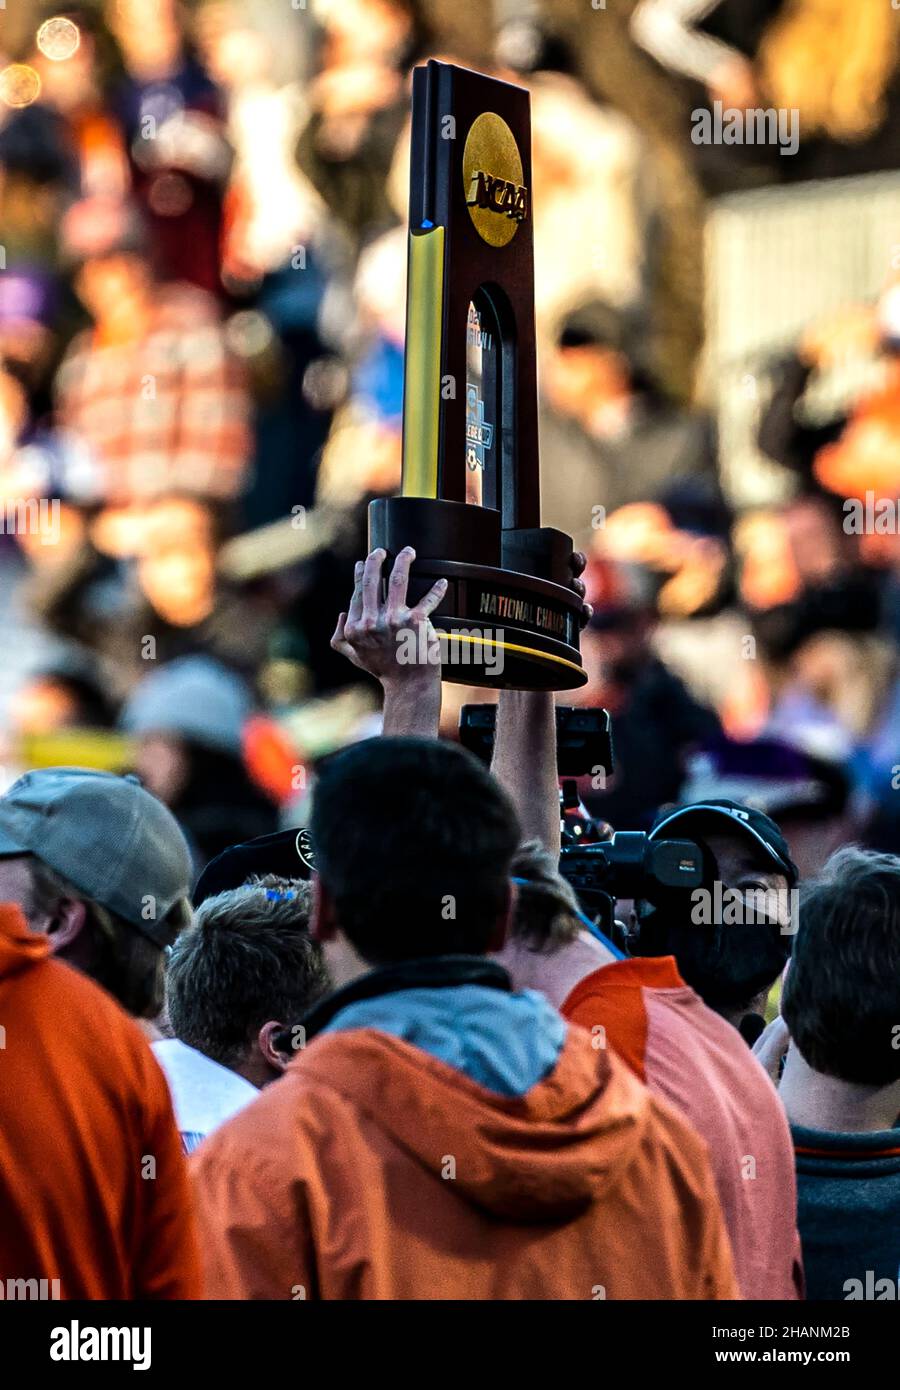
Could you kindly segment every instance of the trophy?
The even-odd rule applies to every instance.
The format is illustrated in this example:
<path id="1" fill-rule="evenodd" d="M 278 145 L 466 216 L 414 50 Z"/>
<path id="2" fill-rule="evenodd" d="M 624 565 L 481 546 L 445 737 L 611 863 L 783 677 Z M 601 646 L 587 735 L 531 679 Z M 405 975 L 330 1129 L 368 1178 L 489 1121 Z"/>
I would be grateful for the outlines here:
<path id="1" fill-rule="evenodd" d="M 570 588 L 572 540 L 560 531 L 540 526 L 529 96 L 527 90 L 464 68 L 432 60 L 413 71 L 413 94 L 401 495 L 371 502 L 369 516 L 370 548 L 383 547 L 390 560 L 407 544 L 417 551 L 408 589 L 411 605 L 441 576 L 448 590 L 431 618 L 440 639 L 442 679 L 467 685 L 565 691 L 586 683 L 578 646 L 582 599 Z"/>

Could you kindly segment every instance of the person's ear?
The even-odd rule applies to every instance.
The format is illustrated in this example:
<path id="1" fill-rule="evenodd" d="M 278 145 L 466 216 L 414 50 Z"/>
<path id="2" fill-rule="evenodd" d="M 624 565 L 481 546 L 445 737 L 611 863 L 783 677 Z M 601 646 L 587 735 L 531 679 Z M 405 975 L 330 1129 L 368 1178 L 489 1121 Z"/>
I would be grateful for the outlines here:
<path id="1" fill-rule="evenodd" d="M 517 886 L 511 882 L 507 882 L 505 901 L 498 915 L 487 948 L 488 953 L 498 953 L 503 949 L 511 933 L 518 892 Z"/>
<path id="2" fill-rule="evenodd" d="M 285 1030 L 285 1025 L 277 1020 L 273 1020 L 266 1023 L 260 1028 L 257 1038 L 257 1044 L 261 1055 L 267 1065 L 273 1070 L 279 1072 L 284 1071 L 292 1059 L 292 1054 L 284 1050 L 283 1039 L 280 1047 L 277 1041 L 279 1037 Z"/>
<path id="3" fill-rule="evenodd" d="M 339 929 L 333 900 L 318 874 L 314 874 L 312 880 L 312 900 L 310 912 L 309 929 L 311 939 L 321 945 L 336 938 Z"/>
<path id="4" fill-rule="evenodd" d="M 62 897 L 57 904 L 51 916 L 46 930 L 49 937 L 52 953 L 61 954 L 70 951 L 84 929 L 87 918 L 87 908 L 83 902 Z"/>

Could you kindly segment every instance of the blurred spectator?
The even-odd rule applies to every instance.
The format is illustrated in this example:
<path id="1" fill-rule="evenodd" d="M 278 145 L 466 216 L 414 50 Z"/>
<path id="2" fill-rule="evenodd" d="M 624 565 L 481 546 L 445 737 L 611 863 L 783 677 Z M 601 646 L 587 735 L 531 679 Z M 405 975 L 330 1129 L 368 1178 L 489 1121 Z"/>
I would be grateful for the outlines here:
<path id="1" fill-rule="evenodd" d="M 345 0 L 340 4 L 315 3 L 313 10 L 323 27 L 319 71 L 308 92 L 310 116 L 297 144 L 297 160 L 339 222 L 359 240 L 392 224 L 395 219 L 386 183 L 397 140 L 408 115 L 408 92 L 404 81 L 410 64 L 420 56 L 427 42 L 427 26 L 419 0 Z"/>
<path id="2" fill-rule="evenodd" d="M 613 774 L 598 787 L 595 779 L 584 779 L 580 790 L 590 813 L 620 829 L 648 829 L 658 808 L 678 797 L 690 750 L 717 736 L 720 726 L 716 713 L 696 702 L 683 683 L 655 654 L 650 641 L 657 619 L 653 603 L 640 576 L 617 576 L 618 591 L 601 592 L 589 585 L 588 596 L 595 604 L 595 612 L 581 638 L 582 659 L 589 676 L 589 685 L 574 697 L 578 703 L 601 704 L 611 712 L 615 767 Z"/>
<path id="3" fill-rule="evenodd" d="M 117 693 L 123 694 L 145 675 L 147 660 L 164 662 L 189 653 L 205 652 L 251 677 L 264 660 L 277 607 L 275 594 L 249 593 L 217 573 L 221 529 L 209 508 L 191 497 L 168 497 L 144 506 L 105 509 L 74 538 L 67 554 L 62 544 L 49 549 L 65 552 L 31 579 L 27 589 L 30 605 L 48 627 L 105 657 Z"/>
<path id="4" fill-rule="evenodd" d="M 132 1015 L 149 1023 L 161 1011 L 163 952 L 189 920 L 190 863 L 187 846 L 174 818 L 137 780 L 74 768 L 56 767 L 27 772 L 0 799 L 0 898 L 20 906 L 34 933 L 47 933 L 52 952 L 102 985 Z"/>
<path id="5" fill-rule="evenodd" d="M 732 597 L 728 537 L 728 513 L 715 487 L 710 487 L 703 478 L 689 478 L 683 481 L 674 480 L 665 493 L 666 503 L 636 502 L 621 506 L 608 517 L 600 513 L 593 537 L 593 551 L 601 570 L 605 565 L 611 575 L 617 565 L 641 571 L 656 588 L 656 607 L 662 617 L 691 618 L 714 614 Z"/>
<path id="6" fill-rule="evenodd" d="M 136 688 L 123 708 L 122 727 L 137 739 L 136 770 L 147 787 L 173 811 L 190 842 L 197 872 L 232 843 L 273 832 L 278 826 L 275 805 L 249 778 L 242 755 L 244 728 L 252 709 L 250 694 L 237 676 L 205 657 L 193 656 L 176 660 L 147 676 Z"/>
<path id="7" fill-rule="evenodd" d="M 69 492 L 79 500 L 123 503 L 177 491 L 221 502 L 235 498 L 244 484 L 249 447 L 247 398 L 240 366 L 228 348 L 214 303 L 201 291 L 180 285 L 160 285 L 151 266 L 146 231 L 133 211 L 122 205 L 94 201 L 72 207 L 64 227 L 64 248 L 75 265 L 75 287 L 93 319 L 93 328 L 74 341 L 59 372 L 57 408 L 60 427 L 73 433 L 88 449 L 88 477 L 70 482 Z"/>
<path id="8" fill-rule="evenodd" d="M 147 225 L 160 273 L 165 280 L 187 281 L 214 295 L 222 293 L 220 262 L 225 184 L 231 167 L 231 151 L 224 132 L 224 99 L 199 60 L 189 31 L 186 16 L 176 0 L 107 0 L 105 16 L 122 54 L 126 73 L 110 95 L 130 154 L 133 192 Z"/>
<path id="9" fill-rule="evenodd" d="M 800 150 L 789 159 L 778 158 L 777 145 L 704 149 L 707 172 L 717 189 L 747 181 L 833 177 L 899 166 L 900 160 L 896 116 L 900 101 L 900 53 L 896 22 L 881 0 L 861 0 L 851 9 L 840 0 L 639 0 L 630 23 L 634 38 L 673 73 L 703 85 L 707 101 L 743 111 L 753 107 L 799 110 Z"/>
<path id="10" fill-rule="evenodd" d="M 340 233 L 308 179 L 297 168 L 293 153 L 298 131 L 309 113 L 305 86 L 300 81 L 278 82 L 277 73 L 285 69 L 285 52 L 267 28 L 260 28 L 242 6 L 213 0 L 197 13 L 197 36 L 205 63 L 227 98 L 227 133 L 236 153 L 225 198 L 224 239 L 221 254 L 223 282 L 242 306 L 228 323 L 228 342 L 243 362 L 255 400 L 252 480 L 242 506 L 243 522 L 252 529 L 313 503 L 318 462 L 346 376 L 344 364 L 327 350 L 320 323 L 326 295 L 349 274 L 350 244 Z M 311 25 L 297 26 L 289 37 L 309 39 Z"/>
<path id="11" fill-rule="evenodd" d="M 77 163 L 77 186 L 82 196 L 121 198 L 127 195 L 131 179 L 126 136 L 109 101 L 109 90 L 119 66 L 115 43 L 106 27 L 99 7 L 77 1 L 61 10 L 46 6 L 46 13 L 55 18 L 59 27 L 55 40 L 36 43 L 27 60 L 40 77 L 40 107 L 56 114 L 65 130 L 67 143 Z"/>
<path id="12" fill-rule="evenodd" d="M 166 1075 L 185 1152 L 190 1152 L 209 1133 L 251 1101 L 261 1089 L 281 1075 L 303 1038 L 298 1022 L 328 987 L 320 948 L 309 936 L 310 887 L 306 882 L 267 875 L 243 886 L 206 899 L 171 953 L 166 976 L 167 1015 L 174 1037 L 154 1042 L 152 1050 Z"/>
<path id="13" fill-rule="evenodd" d="M 802 488 L 827 491 L 843 498 L 863 498 L 870 489 L 879 497 L 900 491 L 900 284 L 893 283 L 884 292 L 874 309 L 850 309 L 811 326 L 793 353 L 783 358 L 775 368 L 775 390 L 759 424 L 759 447 L 768 457 L 797 473 Z M 828 369 L 851 355 L 874 357 L 881 369 L 879 386 L 861 397 L 848 413 L 821 423 L 812 423 L 799 414 L 812 374 Z"/>
<path id="14" fill-rule="evenodd" d="M 28 415 L 19 434 L 19 441 L 28 440 L 36 428 L 47 423 L 46 418 L 51 408 L 51 377 L 58 360 L 58 340 L 56 330 L 60 312 L 60 286 L 57 278 L 47 271 L 21 265 L 0 275 L 0 358 L 7 373 L 16 377 L 27 393 Z"/>
<path id="15" fill-rule="evenodd" d="M 210 77 L 221 89 L 227 103 L 227 134 L 235 153 L 225 200 L 226 220 L 222 252 L 223 278 L 229 287 L 255 286 L 260 277 L 283 266 L 297 249 L 320 237 L 324 228 L 324 205 L 308 180 L 299 171 L 293 156 L 297 133 L 308 115 L 307 86 L 293 68 L 291 82 L 278 81 L 292 40 L 309 38 L 308 27 L 279 24 L 277 42 L 263 16 L 252 16 L 248 8 L 232 0 L 207 0 L 196 13 L 196 36 L 199 50 Z"/>
<path id="16" fill-rule="evenodd" d="M 562 325 L 557 344 L 541 375 L 546 406 L 541 421 L 542 487 L 545 520 L 571 533 L 577 544 L 587 544 L 607 513 L 629 502 L 659 499 L 677 478 L 700 477 L 712 495 L 717 491 L 713 432 L 708 418 L 686 413 L 667 400 L 641 356 L 624 316 L 601 302 L 591 302 L 571 312 Z"/>
<path id="17" fill-rule="evenodd" d="M 539 350 L 549 350 L 559 319 L 575 306 L 597 300 L 635 314 L 645 311 L 657 203 L 656 164 L 633 124 L 612 108 L 593 101 L 574 78 L 574 57 L 563 43 L 546 38 L 531 57 L 526 78 L 531 95 L 534 234 L 535 261 L 540 270 L 535 283 L 535 307 Z M 569 248 L 566 256 L 555 254 L 562 244 Z"/>
<path id="18" fill-rule="evenodd" d="M 336 414 L 333 430 L 324 451 L 318 479 L 317 494 L 318 501 L 347 505 L 366 495 L 386 495 L 398 489 L 400 481 L 403 372 L 404 349 L 407 235 L 405 227 L 397 227 L 375 239 L 361 254 L 353 287 L 357 306 L 357 341 L 346 400 Z"/>
<path id="19" fill-rule="evenodd" d="M 738 742 L 725 739 L 711 742 L 691 758 L 680 795 L 686 804 L 726 798 L 765 813 L 778 824 L 801 880 L 818 873 L 832 852 L 857 836 L 861 828 L 859 809 L 852 804 L 850 778 L 840 763 L 815 756 L 776 739 L 757 739 Z"/>
<path id="20" fill-rule="evenodd" d="M 100 674 L 80 662 L 65 663 L 60 661 L 34 673 L 16 692 L 10 703 L 9 718 L 12 727 L 18 734 L 40 734 L 66 728 L 87 729 L 111 729 L 115 722 L 115 708 Z"/>
<path id="21" fill-rule="evenodd" d="M 36 104 L 8 113 L 0 128 L 0 223 L 3 229 L 3 246 L 8 265 L 26 263 L 46 271 L 55 268 L 58 222 L 67 203 L 79 191 L 79 164 L 64 119 L 49 108 Z"/>
<path id="22" fill-rule="evenodd" d="M 785 981 L 781 1019 L 771 1026 L 780 1052 L 787 1055 L 778 1090 L 791 1122 L 797 1157 L 799 1223 L 810 1299 L 895 1297 L 898 1260 L 897 1215 L 900 1210 L 900 1170 L 896 1123 L 900 1105 L 900 1054 L 895 1046 L 900 972 L 900 862 L 894 856 L 876 856 L 848 848 L 833 857 L 822 876 L 804 890 L 792 964 Z"/>
<path id="23" fill-rule="evenodd" d="M 669 70 L 703 84 L 713 99 L 741 106 L 753 105 L 758 88 L 747 53 L 752 54 L 769 19 L 781 7 L 779 0 L 679 0 L 638 0 L 631 19 L 631 28 L 635 39 Z M 731 43 L 727 37 L 733 30 L 736 37 Z"/>
<path id="24" fill-rule="evenodd" d="M 824 525 L 820 531 L 809 529 L 807 556 L 803 544 L 794 544 L 789 551 L 791 563 L 783 575 L 790 576 L 795 597 L 753 613 L 754 637 L 742 639 L 753 643 L 754 666 L 761 696 L 758 729 L 767 736 L 787 742 L 816 757 L 843 765 L 853 789 L 855 821 L 885 849 L 899 842 L 893 790 L 898 699 L 898 664 L 896 643 L 880 625 L 882 607 L 877 579 L 870 571 L 846 567 L 846 551 L 853 541 L 836 533 L 845 546 L 831 546 L 836 534 Z M 769 530 L 796 511 L 828 517 L 817 501 L 795 503 Z M 773 564 L 759 568 L 755 579 L 773 578 Z M 792 526 L 788 534 L 798 540 L 798 530 Z M 797 588 L 802 575 L 807 582 Z"/>

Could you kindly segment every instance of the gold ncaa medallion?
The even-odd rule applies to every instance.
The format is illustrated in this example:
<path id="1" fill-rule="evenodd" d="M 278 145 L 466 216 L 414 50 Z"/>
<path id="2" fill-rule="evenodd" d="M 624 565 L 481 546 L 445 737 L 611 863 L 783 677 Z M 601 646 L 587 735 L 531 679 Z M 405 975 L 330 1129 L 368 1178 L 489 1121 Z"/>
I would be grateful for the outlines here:
<path id="1" fill-rule="evenodd" d="M 523 165 L 517 144 L 510 128 L 500 116 L 492 112 L 483 112 L 470 126 L 463 154 L 463 176 L 466 201 L 472 221 L 480 237 L 494 247 L 505 247 L 514 237 L 519 225 L 528 215 L 528 191 L 523 182 Z"/>

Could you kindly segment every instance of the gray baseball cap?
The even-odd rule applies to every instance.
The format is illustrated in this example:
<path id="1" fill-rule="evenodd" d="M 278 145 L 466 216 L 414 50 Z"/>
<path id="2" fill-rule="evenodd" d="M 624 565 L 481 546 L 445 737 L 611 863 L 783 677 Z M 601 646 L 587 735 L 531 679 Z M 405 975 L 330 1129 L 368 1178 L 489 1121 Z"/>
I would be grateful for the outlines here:
<path id="1" fill-rule="evenodd" d="M 192 868 L 187 842 L 172 813 L 143 787 L 137 778 L 72 767 L 55 767 L 26 772 L 0 799 L 0 856 L 32 854 L 98 904 L 130 923 L 161 947 L 172 942 L 176 933 L 165 924 L 166 916 L 179 900 L 189 898 Z"/>
<path id="2" fill-rule="evenodd" d="M 246 684 L 220 663 L 203 655 L 192 655 L 176 659 L 147 674 L 128 698 L 122 714 L 121 723 L 124 730 L 135 735 L 169 733 L 209 748 L 237 755 L 241 752 L 243 727 L 252 711 L 252 703 Z"/>

